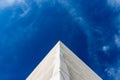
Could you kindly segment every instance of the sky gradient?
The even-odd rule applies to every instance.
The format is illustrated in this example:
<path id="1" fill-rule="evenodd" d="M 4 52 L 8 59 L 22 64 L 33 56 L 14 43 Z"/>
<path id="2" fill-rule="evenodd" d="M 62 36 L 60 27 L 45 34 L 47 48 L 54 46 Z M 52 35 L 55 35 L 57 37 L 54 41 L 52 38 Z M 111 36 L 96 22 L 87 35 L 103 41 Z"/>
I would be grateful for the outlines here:
<path id="1" fill-rule="evenodd" d="M 120 24 L 120 0 L 64 0 L 0 0 L 0 80 L 25 80 L 26 78 L 33 70 L 38 64 L 59 40 L 60 40 L 67 46 L 80 58 L 100 76 L 104 80 L 120 80 Z"/>

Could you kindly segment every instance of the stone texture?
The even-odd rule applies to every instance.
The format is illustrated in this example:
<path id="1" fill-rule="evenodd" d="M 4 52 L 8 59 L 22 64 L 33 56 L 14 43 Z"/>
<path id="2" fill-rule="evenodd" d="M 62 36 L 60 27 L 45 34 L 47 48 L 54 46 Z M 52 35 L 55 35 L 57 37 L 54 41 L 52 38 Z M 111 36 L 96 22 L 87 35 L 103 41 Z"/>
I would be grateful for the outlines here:
<path id="1" fill-rule="evenodd" d="M 61 42 L 59 41 L 55 46 L 42 61 L 34 70 L 28 77 L 26 80 L 103 80 L 93 71 L 80 59 L 70 50 Z"/>

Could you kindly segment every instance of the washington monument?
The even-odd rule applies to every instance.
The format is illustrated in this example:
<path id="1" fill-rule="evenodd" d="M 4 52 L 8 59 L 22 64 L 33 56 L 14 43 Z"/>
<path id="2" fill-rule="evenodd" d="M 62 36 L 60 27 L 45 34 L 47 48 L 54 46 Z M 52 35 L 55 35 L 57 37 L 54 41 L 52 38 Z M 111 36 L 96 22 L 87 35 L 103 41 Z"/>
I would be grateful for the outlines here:
<path id="1" fill-rule="evenodd" d="M 27 78 L 26 80 L 103 80 L 91 69 L 80 59 L 70 50 L 60 41 L 59 41 L 47 55 L 33 71 Z"/>

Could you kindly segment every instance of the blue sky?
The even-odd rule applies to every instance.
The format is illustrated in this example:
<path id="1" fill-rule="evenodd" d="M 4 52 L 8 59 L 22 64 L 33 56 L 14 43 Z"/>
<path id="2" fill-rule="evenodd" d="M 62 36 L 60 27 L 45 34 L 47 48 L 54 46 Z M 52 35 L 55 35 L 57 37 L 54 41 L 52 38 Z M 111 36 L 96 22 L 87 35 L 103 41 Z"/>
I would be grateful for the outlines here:
<path id="1" fill-rule="evenodd" d="M 105 80 L 120 80 L 120 76 L 119 78 L 120 72 L 120 0 L 64 0 L 0 0 L 0 80 L 25 80 L 26 78 L 31 72 L 45 56 L 57 42 L 58 41 L 60 40 L 65 44 L 79 57 L 97 73 L 102 78 Z"/>

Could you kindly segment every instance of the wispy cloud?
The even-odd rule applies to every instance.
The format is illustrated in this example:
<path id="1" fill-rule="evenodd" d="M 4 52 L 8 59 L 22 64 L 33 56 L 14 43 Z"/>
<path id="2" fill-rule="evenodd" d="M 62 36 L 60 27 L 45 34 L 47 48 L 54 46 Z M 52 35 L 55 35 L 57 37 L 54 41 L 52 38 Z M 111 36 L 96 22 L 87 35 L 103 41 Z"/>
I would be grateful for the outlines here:
<path id="1" fill-rule="evenodd" d="M 0 9 L 4 9 L 4 8 L 12 6 L 15 2 L 15 0 L 0 0 Z"/>
<path id="2" fill-rule="evenodd" d="M 116 15 L 115 16 L 113 20 L 114 25 L 113 25 L 117 30 L 115 34 L 114 35 L 114 42 L 117 47 L 120 48 L 120 13 L 119 13 Z M 120 8 L 120 5 L 119 6 Z M 119 12 L 120 12 L 120 11 L 119 10 Z M 116 11 L 116 13 L 117 13 L 117 12 Z"/>
<path id="3" fill-rule="evenodd" d="M 120 0 L 107 0 L 108 6 L 109 6 L 115 10 L 120 10 Z"/>
<path id="4" fill-rule="evenodd" d="M 109 56 L 110 53 L 109 52 L 110 48 L 111 49 L 109 45 L 104 45 L 102 48 L 102 52 L 103 50 L 105 54 Z"/>
<path id="5" fill-rule="evenodd" d="M 29 11 L 30 11 L 31 7 L 32 6 L 27 5 L 29 4 L 23 0 L 19 0 L 19 3 L 21 3 L 20 6 L 23 11 L 22 15 L 21 13 L 20 16 L 21 17 L 22 17 L 26 16 Z"/>
<path id="6" fill-rule="evenodd" d="M 117 47 L 120 48 L 120 30 L 119 33 L 114 36 L 114 41 Z"/>
<path id="7" fill-rule="evenodd" d="M 78 6 L 76 6 L 77 3 L 71 0 L 58 0 L 58 3 L 61 4 L 62 7 L 64 7 L 69 14 L 69 16 L 71 16 L 71 19 L 73 20 L 81 26 L 79 28 L 85 32 L 86 36 L 88 36 L 88 37 L 91 36 L 90 26 L 89 25 L 88 22 L 86 22 L 86 20 L 85 20 L 84 16 L 82 15 L 82 11 L 80 6 L 78 7 Z M 80 5 L 80 4 L 79 4 Z"/>
<path id="8" fill-rule="evenodd" d="M 120 73 L 120 60 L 118 58 L 118 60 L 114 65 L 109 67 L 105 69 L 105 71 L 107 74 L 109 78 L 112 78 L 109 80 L 120 80 L 120 75 L 119 77 Z"/>
<path id="9" fill-rule="evenodd" d="M 13 9 L 17 6 L 21 8 L 23 11 L 24 12 L 20 14 L 20 17 L 24 17 L 30 10 L 30 8 L 31 8 L 25 0 L 0 0 L 0 10 L 6 10 L 4 9 L 9 8 Z M 14 15 L 13 14 L 13 16 L 14 16 Z"/>

